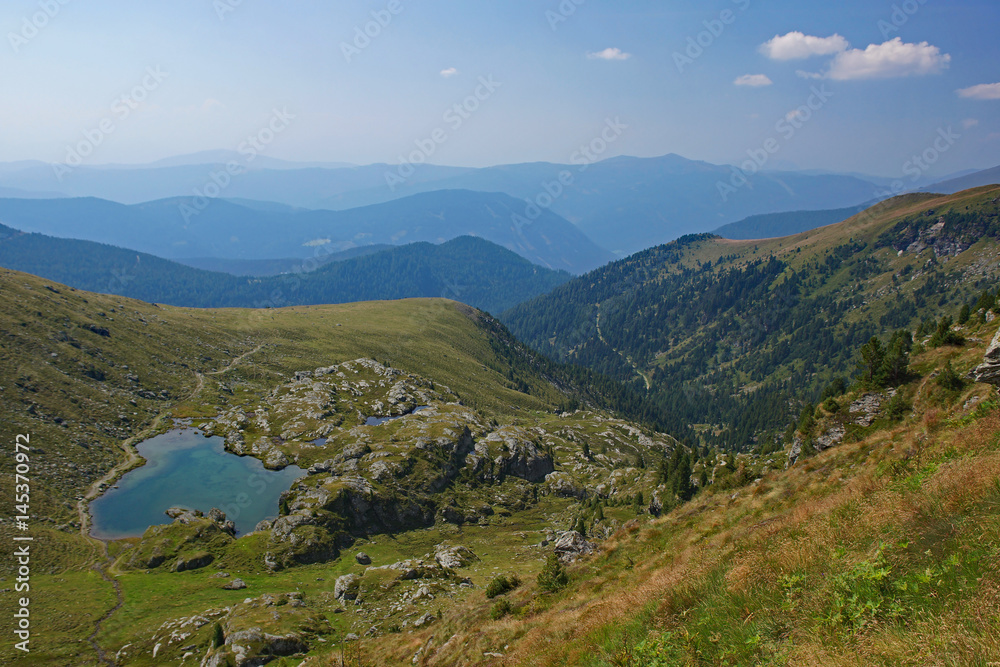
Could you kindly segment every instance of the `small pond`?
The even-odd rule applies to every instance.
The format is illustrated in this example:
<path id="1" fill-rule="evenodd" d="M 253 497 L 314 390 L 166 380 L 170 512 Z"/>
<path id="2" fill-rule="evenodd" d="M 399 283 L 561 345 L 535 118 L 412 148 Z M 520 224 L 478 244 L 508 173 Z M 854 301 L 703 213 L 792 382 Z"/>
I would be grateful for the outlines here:
<path id="1" fill-rule="evenodd" d="M 151 525 L 171 523 L 164 511 L 172 507 L 196 509 L 206 513 L 214 507 L 222 510 L 235 523 L 238 533 L 251 532 L 259 521 L 277 517 L 280 494 L 289 488 L 294 480 L 306 474 L 300 467 L 290 466 L 281 471 L 266 470 L 260 461 L 251 457 L 240 457 L 225 451 L 222 437 L 206 437 L 195 429 L 179 429 L 157 436 L 137 445 L 137 451 L 146 461 L 145 465 L 129 472 L 89 506 L 93 519 L 92 536 L 103 539 L 116 539 L 141 535 Z"/>

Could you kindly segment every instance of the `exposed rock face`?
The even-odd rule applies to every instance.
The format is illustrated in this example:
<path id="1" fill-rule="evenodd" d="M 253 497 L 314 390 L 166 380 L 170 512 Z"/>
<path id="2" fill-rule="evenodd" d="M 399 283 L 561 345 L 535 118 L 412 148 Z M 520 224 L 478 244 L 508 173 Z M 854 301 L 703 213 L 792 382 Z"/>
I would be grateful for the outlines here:
<path id="1" fill-rule="evenodd" d="M 998 332 L 987 349 L 983 363 L 971 372 L 970 377 L 980 383 L 992 384 L 1000 389 L 1000 330 Z"/>
<path id="2" fill-rule="evenodd" d="M 591 554 L 597 545 L 588 541 L 578 531 L 568 531 L 560 535 L 555 543 L 554 548 L 558 558 L 563 564 L 571 563 L 581 556 Z"/>
<path id="3" fill-rule="evenodd" d="M 358 596 L 360 587 L 361 577 L 355 574 L 348 574 L 338 578 L 335 584 L 335 588 L 334 592 L 336 599 L 343 600 L 355 600 Z"/>
<path id="4" fill-rule="evenodd" d="M 266 664 L 277 657 L 293 655 L 309 651 L 309 646 L 300 635 L 293 633 L 285 635 L 272 635 L 266 633 L 257 627 L 238 631 L 226 637 L 223 649 L 211 653 L 202 661 L 202 667 L 221 667 L 234 664 L 238 667 L 256 667 Z"/>
<path id="5" fill-rule="evenodd" d="M 871 425 L 875 421 L 882 406 L 885 401 L 885 396 L 879 393 L 866 393 L 858 399 L 851 403 L 849 410 L 852 415 L 859 415 L 855 418 L 854 423 L 860 426 L 866 427 Z M 895 394 L 895 390 L 890 390 L 890 397 Z"/>
<path id="6" fill-rule="evenodd" d="M 180 572 L 193 570 L 202 568 L 207 566 L 214 561 L 214 556 L 207 552 L 199 552 L 191 555 L 179 557 L 171 569 L 175 572 Z"/>
<path id="7" fill-rule="evenodd" d="M 450 547 L 443 545 L 438 545 L 435 554 L 435 559 L 441 567 L 451 569 L 456 569 L 468 566 L 470 564 L 479 560 L 478 556 L 469 548 L 464 546 L 456 546 Z"/>
<path id="8" fill-rule="evenodd" d="M 508 476 L 520 478 L 533 483 L 543 482 L 546 476 L 555 470 L 554 463 L 549 453 L 545 451 L 528 431 L 519 427 L 503 427 L 489 435 L 476 446 L 476 455 L 482 460 L 491 459 L 488 468 L 481 464 L 476 466 L 484 471 L 482 476 L 492 481 L 499 481 Z M 498 449 L 499 453 L 491 457 L 491 451 Z"/>

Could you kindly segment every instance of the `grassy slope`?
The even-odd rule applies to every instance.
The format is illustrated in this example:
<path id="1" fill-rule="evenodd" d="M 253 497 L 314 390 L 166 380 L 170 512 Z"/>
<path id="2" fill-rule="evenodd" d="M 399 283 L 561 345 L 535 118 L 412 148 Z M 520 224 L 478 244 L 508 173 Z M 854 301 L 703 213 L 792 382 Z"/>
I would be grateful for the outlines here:
<path id="1" fill-rule="evenodd" d="M 938 386 L 932 377 L 948 360 L 962 373 L 982 360 L 983 343 L 969 347 L 932 350 L 915 358 L 913 367 L 922 376 L 901 389 L 914 406 L 914 413 L 897 425 L 876 424 L 858 441 L 832 448 L 785 471 L 769 473 L 743 490 L 707 493 L 646 526 L 632 525 L 602 545 L 600 554 L 570 569 L 570 587 L 555 595 L 540 595 L 533 583 L 511 595 L 516 614 L 499 621 L 489 620 L 489 601 L 475 598 L 449 615 L 434 630 L 368 644 L 368 653 L 379 664 L 408 664 L 419 647 L 425 649 L 415 664 L 567 665 L 609 666 L 770 664 L 775 665 L 987 665 L 1000 659 L 1000 416 L 995 390 L 975 384 L 953 393 Z M 966 332 L 982 341 L 995 334 L 995 323 Z"/>
<path id="2" fill-rule="evenodd" d="M 37 633 L 31 656 L 16 656 L 19 664 L 96 664 L 96 654 L 84 641 L 96 622 L 114 603 L 114 591 L 90 566 L 105 560 L 102 546 L 79 535 L 76 498 L 125 458 L 122 449 L 167 426 L 164 417 L 214 416 L 221 406 L 253 402 L 296 372 L 368 356 L 450 387 L 465 404 L 502 423 L 523 419 L 545 422 L 566 396 L 532 368 L 529 355 L 522 355 L 517 369 L 494 352 L 496 334 L 480 325 L 481 314 L 453 301 L 425 299 L 260 311 L 182 309 L 81 292 L 26 274 L 4 270 L 0 274 L 0 396 L 0 438 L 11 444 L 17 432 L 31 434 L 33 570 L 33 614 L 47 625 Z M 98 641 L 114 650 L 138 637 L 151 636 L 163 621 L 247 597 L 241 592 L 223 593 L 207 571 L 164 576 L 112 571 L 122 585 L 126 606 L 104 624 Z M 444 539 L 472 545 L 483 558 L 482 570 L 469 573 L 478 586 L 484 585 L 494 568 L 509 565 L 511 539 L 497 541 L 495 531 L 444 525 L 430 531 L 364 546 L 379 563 L 421 555 Z M 246 576 L 254 594 L 302 589 L 318 577 L 331 583 L 350 566 L 350 558 L 273 575 L 261 575 L 259 567 L 240 564 L 260 560 L 252 540 L 237 542 L 237 549 L 249 550 L 242 561 L 236 552 L 227 561 L 236 576 Z M 514 517 L 498 517 L 496 525 L 518 533 L 522 548 L 538 541 L 537 530 L 557 520 L 561 526 L 570 520 L 568 500 L 552 498 L 545 506 Z M 0 480 L 0 496 L 12 497 L 12 477 L 8 466 Z M 356 615 L 331 615 L 337 628 L 351 628 Z M 10 643 L 0 646 L 0 663 L 15 659 Z M 309 584 L 310 594 L 329 601 L 324 587 Z M 1 523 L 0 539 L 9 540 L 12 526 Z M 0 576 L 9 580 L 9 560 Z M 112 558 L 123 546 L 112 542 Z"/>

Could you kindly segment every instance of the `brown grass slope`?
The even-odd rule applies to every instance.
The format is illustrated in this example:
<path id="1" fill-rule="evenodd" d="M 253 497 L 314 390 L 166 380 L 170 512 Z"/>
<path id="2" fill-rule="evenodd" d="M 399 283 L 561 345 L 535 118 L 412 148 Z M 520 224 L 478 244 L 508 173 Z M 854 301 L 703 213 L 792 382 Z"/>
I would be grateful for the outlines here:
<path id="1" fill-rule="evenodd" d="M 600 554 L 570 568 L 570 586 L 558 594 L 542 594 L 532 584 L 512 594 L 513 615 L 491 621 L 487 599 L 475 597 L 424 633 L 383 638 L 363 648 L 359 664 L 590 666 L 743 665 L 990 665 L 1000 660 L 1000 403 L 992 387 L 967 383 L 960 389 L 946 389 L 937 380 L 947 361 L 962 373 L 979 363 L 996 324 L 966 329 L 980 343 L 928 351 L 914 358 L 913 367 L 921 377 L 900 389 L 914 409 L 901 423 L 876 425 L 859 440 L 831 448 L 784 471 L 768 473 L 742 490 L 703 494 L 668 515 L 646 525 L 632 524 L 603 545 Z M 320 664 L 339 665 L 339 653 Z"/>

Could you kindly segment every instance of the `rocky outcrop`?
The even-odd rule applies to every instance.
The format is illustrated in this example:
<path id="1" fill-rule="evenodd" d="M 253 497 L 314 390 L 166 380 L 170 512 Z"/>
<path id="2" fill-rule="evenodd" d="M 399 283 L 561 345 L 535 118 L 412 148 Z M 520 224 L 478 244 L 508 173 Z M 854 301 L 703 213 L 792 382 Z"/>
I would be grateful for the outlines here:
<path id="1" fill-rule="evenodd" d="M 983 363 L 971 372 L 970 377 L 975 381 L 979 383 L 991 384 L 1000 388 L 1000 330 L 993 339 L 986 352 Z"/>
<path id="2" fill-rule="evenodd" d="M 341 600 L 355 600 L 358 596 L 360 587 L 361 577 L 355 574 L 348 574 L 338 578 L 335 584 L 334 594 L 336 599 Z"/>
<path id="3" fill-rule="evenodd" d="M 309 651 L 309 646 L 299 634 L 274 635 L 263 632 L 259 627 L 237 631 L 226 637 L 224 646 L 209 653 L 201 663 L 202 667 L 225 667 L 232 665 L 239 667 L 256 667 L 264 665 L 278 657 L 291 656 Z"/>
<path id="4" fill-rule="evenodd" d="M 476 445 L 475 453 L 478 460 L 476 466 L 480 471 L 481 478 L 495 482 L 500 482 L 506 477 L 516 477 L 534 483 L 544 482 L 546 476 L 556 470 L 551 456 L 526 429 L 518 427 L 504 427 L 491 433 Z"/>
<path id="5" fill-rule="evenodd" d="M 596 544 L 588 541 L 578 531 L 569 531 L 561 534 L 555 542 L 554 549 L 559 560 L 564 564 L 568 564 L 573 562 L 580 557 L 591 553 L 596 549 Z"/>
<path id="6" fill-rule="evenodd" d="M 202 551 L 180 556 L 175 562 L 172 568 L 172 572 L 180 572 L 200 569 L 209 565 L 213 562 L 215 557 L 210 553 Z"/>
<path id="7" fill-rule="evenodd" d="M 451 569 L 456 569 L 465 567 L 479 560 L 478 556 L 469 548 L 464 546 L 455 546 L 437 545 L 435 552 L 435 560 L 441 567 Z"/>
<path id="8" fill-rule="evenodd" d="M 876 420 L 883 405 L 887 400 L 886 396 L 880 393 L 871 392 L 865 394 L 850 404 L 849 411 L 854 418 L 854 423 L 860 426 L 867 427 L 871 425 Z M 888 393 L 889 398 L 895 396 L 897 390 L 891 389 Z"/>

